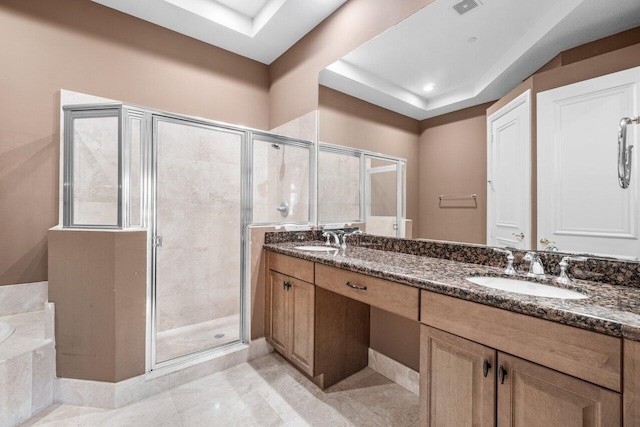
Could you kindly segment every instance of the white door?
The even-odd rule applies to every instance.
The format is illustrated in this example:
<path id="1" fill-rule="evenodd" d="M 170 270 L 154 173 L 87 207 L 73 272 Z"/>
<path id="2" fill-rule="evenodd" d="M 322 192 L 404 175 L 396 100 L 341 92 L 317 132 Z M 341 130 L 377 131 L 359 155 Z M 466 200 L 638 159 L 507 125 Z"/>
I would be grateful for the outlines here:
<path id="1" fill-rule="evenodd" d="M 540 239 L 552 240 L 561 251 L 623 256 L 635 259 L 640 255 L 640 241 L 638 237 L 638 166 L 636 148 L 633 152 L 631 182 L 628 189 L 622 189 L 618 183 L 617 157 L 618 153 L 617 138 L 619 121 L 624 117 L 632 117 L 638 114 L 638 85 L 640 81 L 640 67 L 538 93 L 538 104 L 537 146 L 538 154 L 538 248 L 542 248 Z M 627 140 L 630 145 L 637 145 L 638 125 L 630 125 L 627 129 Z"/>
<path id="2" fill-rule="evenodd" d="M 530 90 L 520 96 L 487 118 L 488 141 L 487 186 L 487 245 L 503 247 L 507 246 L 523 249 L 531 249 L 530 225 L 531 183 L 530 169 L 531 165 L 531 125 Z"/>

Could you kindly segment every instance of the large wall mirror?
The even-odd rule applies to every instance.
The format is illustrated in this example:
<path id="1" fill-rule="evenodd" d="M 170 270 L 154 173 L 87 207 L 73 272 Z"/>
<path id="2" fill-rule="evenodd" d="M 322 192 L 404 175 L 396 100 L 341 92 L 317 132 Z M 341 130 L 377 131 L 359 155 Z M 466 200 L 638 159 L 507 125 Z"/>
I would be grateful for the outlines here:
<path id="1" fill-rule="evenodd" d="M 630 117 L 626 132 L 627 145 L 634 145 L 640 134 L 640 127 L 632 119 L 640 114 L 640 71 L 628 71 L 640 65 L 640 60 L 626 59 L 624 51 L 640 44 L 640 3 L 636 0 L 620 0 L 614 8 L 600 0 L 574 0 L 569 2 L 512 0 L 461 1 L 437 0 L 327 67 L 320 73 L 320 138 L 330 143 L 348 145 L 330 137 L 349 120 L 327 114 L 323 117 L 323 93 L 352 98 L 415 122 L 416 155 L 406 155 L 406 211 L 398 215 L 414 222 L 412 237 L 562 252 L 578 252 L 637 261 L 640 256 L 640 214 L 638 210 L 640 187 L 632 170 L 630 186 L 623 190 L 618 183 L 618 133 L 621 118 Z M 393 203 L 376 204 L 377 193 L 397 185 L 387 164 L 372 160 L 360 175 L 361 185 L 369 185 L 371 204 L 360 201 L 361 216 L 394 216 Z M 398 155 L 398 138 L 384 138 L 377 129 L 360 126 L 357 132 L 346 130 L 362 149 L 373 143 L 378 153 Z M 354 215 L 358 202 L 345 186 L 338 192 L 319 191 L 320 221 L 338 206 L 349 206 Z M 557 93 L 553 90 L 625 70 L 629 73 L 602 86 L 592 85 L 577 91 Z M 324 163 L 343 164 L 320 154 L 319 174 Z M 634 150 L 628 150 L 626 159 L 637 166 Z M 516 98 L 527 92 L 526 102 Z M 368 232 L 383 234 L 371 226 Z M 497 200 L 500 206 L 487 206 Z"/>
<path id="2" fill-rule="evenodd" d="M 318 223 L 323 226 L 348 224 L 360 226 L 367 233 L 392 237 L 411 237 L 411 221 L 406 219 L 405 196 L 405 159 L 321 142 L 319 146 L 318 157 Z"/>

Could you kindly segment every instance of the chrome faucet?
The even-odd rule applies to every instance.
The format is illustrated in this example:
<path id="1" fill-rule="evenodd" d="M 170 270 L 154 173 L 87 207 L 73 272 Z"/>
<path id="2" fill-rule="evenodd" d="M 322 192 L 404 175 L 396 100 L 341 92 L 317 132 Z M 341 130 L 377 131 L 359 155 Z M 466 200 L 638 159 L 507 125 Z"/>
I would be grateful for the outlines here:
<path id="1" fill-rule="evenodd" d="M 342 243 L 342 236 L 344 235 L 344 231 L 340 230 L 336 231 L 324 231 L 322 235 L 324 237 L 327 239 L 325 243 L 325 245 L 330 246 L 331 244 L 330 239 L 331 241 L 331 237 L 333 237 L 335 242 L 335 246 L 337 247 L 341 247 Z"/>
<path id="2" fill-rule="evenodd" d="M 529 262 L 529 269 L 527 277 L 536 278 L 545 278 L 544 265 L 543 267 L 542 261 L 537 253 L 532 251 L 528 251 L 523 257 L 523 261 Z"/>
<path id="3" fill-rule="evenodd" d="M 568 256 L 564 256 L 559 264 L 560 268 L 560 272 L 558 277 L 554 279 L 557 283 L 568 284 L 572 282 L 571 278 L 567 272 L 569 261 L 587 261 L 588 258 L 580 256 L 576 257 Z"/>
<path id="4" fill-rule="evenodd" d="M 343 230 L 328 230 L 323 232 L 322 236 L 327 239 L 324 245 L 331 246 L 331 238 L 333 237 L 334 241 L 334 245 L 342 250 L 343 255 L 346 254 L 347 244 L 347 239 L 351 236 L 361 234 L 365 234 L 359 229 L 352 232 L 347 233 Z"/>
<path id="5" fill-rule="evenodd" d="M 497 252 L 503 253 L 507 255 L 507 265 L 503 271 L 503 273 L 509 275 L 513 275 L 517 274 L 517 272 L 513 266 L 514 257 L 512 251 L 508 250 L 509 249 L 497 248 L 493 248 L 494 251 Z"/>

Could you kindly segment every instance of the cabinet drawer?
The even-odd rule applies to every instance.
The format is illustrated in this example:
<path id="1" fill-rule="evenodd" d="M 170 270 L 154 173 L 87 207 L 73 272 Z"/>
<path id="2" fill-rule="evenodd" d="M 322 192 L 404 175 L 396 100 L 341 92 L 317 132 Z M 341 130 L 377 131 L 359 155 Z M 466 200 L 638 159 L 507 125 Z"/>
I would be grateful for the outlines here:
<path id="1" fill-rule="evenodd" d="M 273 252 L 269 252 L 268 260 L 269 266 L 268 268 L 272 270 L 310 283 L 314 283 L 314 263 L 310 261 L 304 260 Z"/>
<path id="2" fill-rule="evenodd" d="M 389 281 L 343 270 L 333 267 L 316 264 L 316 285 L 331 291 L 413 320 L 418 320 L 419 306 L 419 289 Z"/>
<path id="3" fill-rule="evenodd" d="M 621 391 L 621 339 L 614 337 L 484 305 L 422 290 L 421 303 L 421 322 L 434 327 L 477 342 L 499 350 L 608 388 L 617 391 Z"/>

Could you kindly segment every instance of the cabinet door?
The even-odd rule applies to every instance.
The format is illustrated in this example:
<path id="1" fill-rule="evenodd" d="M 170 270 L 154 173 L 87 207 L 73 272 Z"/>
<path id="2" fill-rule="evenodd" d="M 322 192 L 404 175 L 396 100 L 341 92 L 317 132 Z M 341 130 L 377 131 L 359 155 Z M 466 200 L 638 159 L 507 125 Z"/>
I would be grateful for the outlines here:
<path id="1" fill-rule="evenodd" d="M 495 426 L 495 364 L 496 354 L 495 350 L 427 326 L 421 324 L 420 399 L 420 426 L 479 426 Z"/>
<path id="2" fill-rule="evenodd" d="M 288 358 L 289 324 L 288 315 L 289 305 L 289 301 L 287 289 L 287 285 L 292 280 L 288 277 L 270 270 L 269 283 L 270 291 L 269 320 L 269 340 L 276 350 Z"/>
<path id="3" fill-rule="evenodd" d="M 314 319 L 315 287 L 311 284 L 291 278 L 289 282 L 292 286 L 288 288 L 289 297 L 290 343 L 289 347 L 290 351 L 290 360 L 301 369 L 313 377 L 314 365 Z"/>
<path id="4" fill-rule="evenodd" d="M 621 426 L 621 396 L 617 393 L 535 364 L 500 352 L 498 358 L 498 426 L 548 427 Z M 500 372 L 501 368 L 505 373 L 504 380 Z"/>

